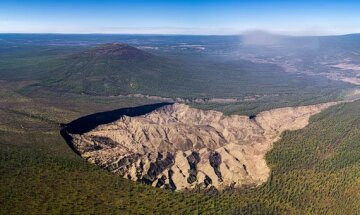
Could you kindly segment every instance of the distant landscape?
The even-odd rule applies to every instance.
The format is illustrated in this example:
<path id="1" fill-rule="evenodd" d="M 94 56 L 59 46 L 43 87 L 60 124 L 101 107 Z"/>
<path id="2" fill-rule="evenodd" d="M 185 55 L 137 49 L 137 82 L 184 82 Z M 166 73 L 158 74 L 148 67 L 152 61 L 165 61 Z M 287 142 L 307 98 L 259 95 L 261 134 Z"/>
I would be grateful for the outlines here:
<path id="1" fill-rule="evenodd" d="M 23 94 L 40 91 L 62 92 L 103 96 L 128 96 L 157 98 L 161 97 L 186 101 L 205 108 L 212 108 L 229 113 L 253 114 L 262 110 L 278 107 L 318 103 L 337 99 L 347 90 L 356 87 L 357 70 L 340 68 L 335 66 L 345 62 L 349 65 L 358 63 L 359 35 L 353 35 L 333 37 L 281 37 L 273 43 L 265 44 L 249 43 L 245 36 L 147 36 L 125 35 L 28 35 L 2 34 L 0 53 L 1 57 L 0 72 L 4 80 L 28 81 L 29 84 L 21 89 Z M 133 53 L 118 57 L 108 57 L 118 49 L 122 49 L 120 44 L 128 44 L 124 49 L 131 49 Z M 336 43 L 335 47 L 327 44 Z M 312 49 L 314 43 L 318 45 Z M 236 111 L 234 107 L 243 111 Z"/>

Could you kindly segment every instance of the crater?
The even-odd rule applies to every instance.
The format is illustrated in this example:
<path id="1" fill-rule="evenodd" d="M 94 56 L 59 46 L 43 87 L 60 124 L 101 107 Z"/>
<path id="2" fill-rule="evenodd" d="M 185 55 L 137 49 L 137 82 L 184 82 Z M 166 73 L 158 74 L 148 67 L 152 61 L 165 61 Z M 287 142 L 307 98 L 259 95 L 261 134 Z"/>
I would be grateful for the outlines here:
<path id="1" fill-rule="evenodd" d="M 189 107 L 188 105 L 176 103 L 161 103 L 130 108 L 126 108 L 84 116 L 62 127 L 61 133 L 71 147 L 86 160 L 125 178 L 137 181 L 157 187 L 173 190 L 189 190 L 197 188 L 222 190 L 228 188 L 236 188 L 251 185 L 259 185 L 265 182 L 270 174 L 270 170 L 266 163 L 265 154 L 271 149 L 272 143 L 278 140 L 282 131 L 301 129 L 308 124 L 309 117 L 337 103 L 331 102 L 321 104 L 297 107 L 280 108 L 258 113 L 256 117 L 236 115 L 226 116 L 220 112 L 210 110 L 206 111 Z"/>

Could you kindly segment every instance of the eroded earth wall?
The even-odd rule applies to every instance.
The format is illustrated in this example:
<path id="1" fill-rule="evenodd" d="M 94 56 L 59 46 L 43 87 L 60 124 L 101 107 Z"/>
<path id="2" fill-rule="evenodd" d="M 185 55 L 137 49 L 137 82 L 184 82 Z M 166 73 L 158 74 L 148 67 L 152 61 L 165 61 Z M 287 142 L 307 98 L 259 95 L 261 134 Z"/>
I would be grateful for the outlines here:
<path id="1" fill-rule="evenodd" d="M 309 117 L 320 112 L 324 109 L 336 104 L 335 102 L 307 106 L 280 108 L 262 112 L 252 117 L 236 115 L 226 116 L 220 112 L 199 110 L 186 105 L 177 103 L 165 106 L 143 116 L 131 117 L 125 116 L 112 123 L 101 125 L 87 133 L 81 134 L 72 134 L 72 143 L 79 152 L 83 158 L 123 177 L 137 181 L 168 189 L 177 190 L 200 188 L 206 189 L 212 187 L 220 190 L 230 187 L 239 187 L 245 185 L 256 186 L 266 181 L 270 174 L 270 170 L 265 161 L 265 154 L 272 148 L 272 143 L 279 139 L 281 133 L 286 130 L 294 130 L 304 128 L 308 123 Z"/>

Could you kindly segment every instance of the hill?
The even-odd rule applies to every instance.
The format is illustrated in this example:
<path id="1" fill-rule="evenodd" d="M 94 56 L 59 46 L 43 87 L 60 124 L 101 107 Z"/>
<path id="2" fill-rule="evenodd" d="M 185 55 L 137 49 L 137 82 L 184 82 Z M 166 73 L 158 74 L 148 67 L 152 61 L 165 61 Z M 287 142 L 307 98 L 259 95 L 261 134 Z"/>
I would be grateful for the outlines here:
<path id="1" fill-rule="evenodd" d="M 90 49 L 79 54 L 77 56 L 81 58 L 81 57 L 94 58 L 104 58 L 118 60 L 144 60 L 153 57 L 151 54 L 144 51 L 138 49 L 127 44 L 115 43 L 111 43 L 107 44 L 101 45 L 100 46 Z"/>
<path id="2" fill-rule="evenodd" d="M 97 95 L 112 95 L 127 94 L 137 92 L 144 87 L 146 91 L 146 87 L 155 86 L 161 82 L 160 77 L 170 77 L 166 73 L 175 67 L 170 60 L 155 56 L 151 54 L 126 44 L 105 44 L 66 57 L 61 59 L 57 59 L 52 62 L 47 62 L 42 66 L 45 68 L 53 68 L 49 71 L 44 71 L 41 76 L 41 85 L 62 90 L 67 91 Z M 50 63 L 52 66 L 45 65 Z"/>

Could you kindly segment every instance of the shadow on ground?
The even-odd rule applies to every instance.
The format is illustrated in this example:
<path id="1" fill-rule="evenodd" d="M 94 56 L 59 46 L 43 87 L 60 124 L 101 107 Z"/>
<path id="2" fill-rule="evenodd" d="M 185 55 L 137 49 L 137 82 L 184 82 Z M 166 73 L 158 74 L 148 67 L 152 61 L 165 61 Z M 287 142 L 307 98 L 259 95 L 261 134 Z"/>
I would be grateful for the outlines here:
<path id="1" fill-rule="evenodd" d="M 80 153 L 73 147 L 71 134 L 83 134 L 90 131 L 94 129 L 98 126 L 103 124 L 107 124 L 115 121 L 126 115 L 132 117 L 144 115 L 153 111 L 159 108 L 167 105 L 171 105 L 173 103 L 157 103 L 155 104 L 146 105 L 135 107 L 125 108 L 109 111 L 97 113 L 81 117 L 67 124 L 61 125 L 60 133 L 67 143 L 72 150 L 78 154 Z"/>

